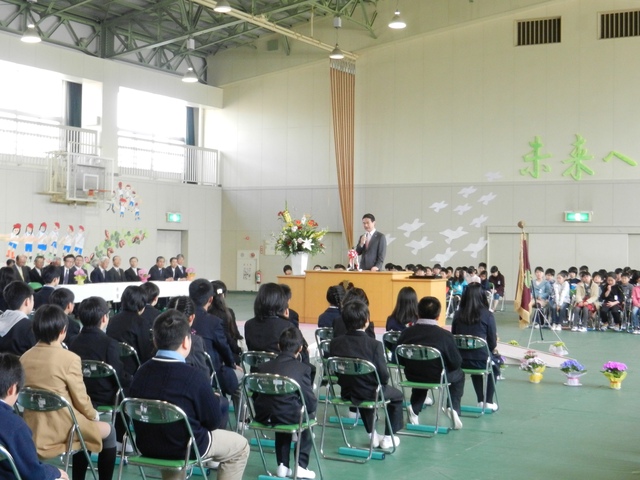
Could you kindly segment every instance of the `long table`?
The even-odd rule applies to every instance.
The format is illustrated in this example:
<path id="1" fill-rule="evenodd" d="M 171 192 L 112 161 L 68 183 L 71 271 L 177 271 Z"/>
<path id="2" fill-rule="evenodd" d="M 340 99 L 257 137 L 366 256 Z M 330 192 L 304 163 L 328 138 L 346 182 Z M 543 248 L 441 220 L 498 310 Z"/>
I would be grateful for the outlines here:
<path id="1" fill-rule="evenodd" d="M 129 286 L 137 286 L 142 285 L 142 282 L 109 282 L 107 283 L 92 283 L 80 285 L 59 285 L 58 288 L 67 288 L 73 292 L 75 296 L 74 302 L 78 303 L 87 298 L 94 296 L 100 297 L 107 301 L 113 301 L 120 302 L 123 291 Z M 161 282 L 156 281 L 152 282 L 158 286 L 160 291 L 159 297 L 172 297 L 176 296 L 189 295 L 189 286 L 191 282 L 182 280 L 180 281 Z"/>
<path id="2" fill-rule="evenodd" d="M 366 271 L 358 272 L 322 270 L 318 271 L 306 271 L 304 276 L 277 276 L 279 283 L 288 284 L 292 291 L 292 298 L 289 306 L 299 313 L 300 321 L 306 323 L 317 323 L 318 317 L 328 306 L 326 299 L 326 292 L 330 286 L 339 284 L 345 281 L 349 282 L 365 291 L 369 300 L 370 317 L 377 327 L 384 327 L 387 318 L 392 312 L 400 289 L 407 286 L 414 288 L 419 299 L 425 296 L 434 296 L 440 300 L 443 310 L 439 320 L 440 325 L 445 325 L 446 293 L 446 281 L 442 279 L 431 279 L 409 278 L 408 272 L 372 272 Z"/>

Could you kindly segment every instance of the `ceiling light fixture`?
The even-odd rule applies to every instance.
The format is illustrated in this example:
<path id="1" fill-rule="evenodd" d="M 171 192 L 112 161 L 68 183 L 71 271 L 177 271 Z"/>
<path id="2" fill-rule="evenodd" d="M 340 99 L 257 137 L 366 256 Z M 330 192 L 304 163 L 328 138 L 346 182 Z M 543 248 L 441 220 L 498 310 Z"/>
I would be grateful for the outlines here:
<path id="1" fill-rule="evenodd" d="M 42 40 L 38 33 L 34 24 L 33 23 L 29 23 L 26 30 L 20 40 L 25 43 L 32 43 L 30 44 L 40 43 Z"/>
<path id="2" fill-rule="evenodd" d="M 216 6 L 214 7 L 214 11 L 218 13 L 229 13 L 232 9 L 232 8 L 227 0 L 220 0 L 216 2 Z"/>
<path id="3" fill-rule="evenodd" d="M 394 29 L 404 29 L 406 26 L 406 22 L 401 18 L 399 9 L 396 9 L 393 17 L 391 21 L 388 25 L 389 28 Z"/>
<path id="4" fill-rule="evenodd" d="M 335 60 L 344 59 L 345 55 L 344 54 L 339 47 L 337 43 L 335 47 L 332 51 L 329 56 L 332 59 L 337 59 Z"/>
<path id="5" fill-rule="evenodd" d="M 197 83 L 199 80 L 196 74 L 193 69 L 193 68 L 189 67 L 187 71 L 182 78 L 182 82 L 187 83 Z"/>

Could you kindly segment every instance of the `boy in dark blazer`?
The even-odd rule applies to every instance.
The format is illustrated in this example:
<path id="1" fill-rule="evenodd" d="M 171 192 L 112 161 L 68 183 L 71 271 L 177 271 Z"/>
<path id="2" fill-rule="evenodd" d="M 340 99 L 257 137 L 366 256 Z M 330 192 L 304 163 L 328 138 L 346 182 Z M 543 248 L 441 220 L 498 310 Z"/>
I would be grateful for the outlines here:
<path id="1" fill-rule="evenodd" d="M 311 367 L 300 359 L 304 341 L 300 330 L 294 327 L 289 327 L 282 332 L 279 339 L 280 353 L 276 359 L 258 366 L 256 370 L 260 373 L 275 374 L 285 376 L 296 381 L 301 389 L 309 417 L 314 418 L 317 405 L 317 400 L 313 391 Z M 301 399 L 296 395 L 279 396 L 263 395 L 258 395 L 254 401 L 256 412 L 256 420 L 269 425 L 292 424 L 298 424 L 300 417 Z M 288 477 L 292 475 L 289 459 L 292 435 L 285 433 L 275 433 L 277 466 L 277 477 Z M 300 436 L 300 449 L 299 464 L 297 468 L 297 478 L 315 479 L 315 472 L 308 470 L 309 456 L 312 445 L 310 430 L 305 430 Z"/>

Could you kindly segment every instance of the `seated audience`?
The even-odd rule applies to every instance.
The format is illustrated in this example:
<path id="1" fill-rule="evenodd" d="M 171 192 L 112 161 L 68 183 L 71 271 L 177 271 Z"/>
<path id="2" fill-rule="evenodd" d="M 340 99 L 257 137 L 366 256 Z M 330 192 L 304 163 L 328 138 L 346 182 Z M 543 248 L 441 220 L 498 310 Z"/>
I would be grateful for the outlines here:
<path id="1" fill-rule="evenodd" d="M 49 303 L 49 298 L 56 288 L 59 282 L 59 268 L 49 265 L 43 268 L 40 275 L 43 286 L 41 289 L 34 293 L 34 309 L 38 308 L 42 305 Z"/>
<path id="2" fill-rule="evenodd" d="M 580 275 L 580 282 L 576 285 L 575 302 L 575 306 L 573 312 L 573 324 L 571 330 L 574 331 L 587 332 L 589 316 L 596 313 L 598 299 L 600 294 L 598 286 L 592 282 L 590 273 L 584 270 Z"/>
<path id="3" fill-rule="evenodd" d="M 144 319 L 141 315 L 145 307 L 146 297 L 141 287 L 131 285 L 126 288 L 123 293 L 121 299 L 121 304 L 122 310 L 111 318 L 106 331 L 107 335 L 119 342 L 125 342 L 134 348 L 138 354 L 141 364 L 152 358 L 155 351 L 151 336 L 152 323 Z M 134 360 L 130 358 L 126 358 L 124 362 L 125 369 L 129 374 L 133 375 L 137 368 Z"/>
<path id="4" fill-rule="evenodd" d="M 130 282 L 136 282 L 140 281 L 138 274 L 138 266 L 137 268 L 138 261 L 137 257 L 131 257 L 129 260 L 130 268 L 124 271 L 125 281 Z"/>
<path id="5" fill-rule="evenodd" d="M 303 349 L 304 338 L 298 328 L 290 327 L 282 332 L 279 341 L 280 352 L 277 358 L 258 366 L 256 372 L 281 375 L 296 381 L 300 387 L 310 419 L 315 417 L 317 402 L 312 383 L 312 372 L 310 366 L 300 361 L 300 354 Z M 300 420 L 302 402 L 298 395 L 277 396 L 269 395 L 257 395 L 254 400 L 256 420 L 267 425 L 298 424 Z M 290 467 L 291 434 L 276 432 L 275 439 L 276 461 L 278 465 L 277 476 L 283 478 L 292 476 L 292 471 Z M 312 447 L 311 434 L 310 430 L 306 430 L 299 437 L 300 447 L 299 462 L 296 474 L 297 478 L 306 479 L 315 479 L 315 472 L 308 469 L 310 451 Z"/>
<path id="6" fill-rule="evenodd" d="M 145 297 L 145 308 L 141 315 L 148 323 L 150 325 L 152 325 L 156 318 L 162 313 L 156 306 L 158 304 L 160 291 L 158 286 L 152 282 L 145 282 L 140 285 Z"/>
<path id="7" fill-rule="evenodd" d="M 20 360 L 25 371 L 25 386 L 47 390 L 60 394 L 71 404 L 88 450 L 99 453 L 97 465 L 100 480 L 112 479 L 116 454 L 116 443 L 115 432 L 109 423 L 99 421 L 99 415 L 92 405 L 83 381 L 80 358 L 74 353 L 62 348 L 62 340 L 65 336 L 68 320 L 62 309 L 56 305 L 45 305 L 36 311 L 33 321 L 33 331 L 37 341 L 36 345 L 24 354 Z M 24 411 L 24 419 L 32 430 L 39 456 L 43 458 L 54 458 L 66 450 L 69 431 L 71 426 L 68 412 L 63 409 L 46 413 L 29 411 Z M 80 480 L 85 478 L 89 461 L 81 450 L 73 456 L 72 480 Z M 79 443 L 74 441 L 74 447 L 79 449 Z"/>
<path id="8" fill-rule="evenodd" d="M 191 338 L 190 327 L 185 315 L 175 310 L 167 310 L 156 319 L 153 328 L 153 338 L 158 350 L 155 357 L 143 365 L 133 378 L 130 390 L 131 397 L 162 400 L 169 402 L 183 409 L 187 415 L 196 441 L 196 446 L 203 459 L 220 462 L 217 474 L 218 480 L 242 480 L 250 450 L 247 440 L 236 433 L 224 430 L 227 421 L 220 405 L 220 397 L 212 392 L 208 376 L 185 363 L 191 347 Z M 143 454 L 150 456 L 171 459 L 183 459 L 187 439 L 184 432 L 173 428 L 168 429 L 160 425 L 135 423 L 136 441 Z M 184 479 L 183 472 L 163 471 L 163 480 Z"/>
<path id="9" fill-rule="evenodd" d="M 69 480 L 66 472 L 51 465 L 41 462 L 38 457 L 31 431 L 24 421 L 13 409 L 24 383 L 24 372 L 18 357 L 12 354 L 0 353 L 0 426 L 0 442 L 9 452 L 12 456 L 19 474 L 24 479 L 52 480 L 57 479 Z M 13 475 L 7 461 L 2 461 L 0 465 L 0 478 L 13 479 Z"/>
<path id="10" fill-rule="evenodd" d="M 403 331 L 418 318 L 418 301 L 416 291 L 411 287 L 403 287 L 398 293 L 396 304 L 392 313 L 387 319 L 386 326 L 386 331 Z"/>
<path id="11" fill-rule="evenodd" d="M 107 273 L 108 275 L 108 268 L 110 261 L 109 257 L 105 256 L 100 258 L 99 265 L 92 271 L 90 275 L 90 279 L 91 283 L 106 283 L 108 280 Z"/>
<path id="12" fill-rule="evenodd" d="M 212 373 L 206 359 L 203 339 L 192 329 L 191 332 L 191 339 L 192 343 L 190 351 L 186 359 L 186 363 L 200 370 L 207 375 L 210 376 Z M 190 297 L 185 296 L 172 297 L 167 308 L 176 310 L 184 314 L 188 321 L 191 328 L 195 317 L 196 307 Z"/>
<path id="13" fill-rule="evenodd" d="M 159 255 L 156 259 L 156 263 L 150 268 L 148 272 L 149 276 L 149 280 L 154 281 L 165 281 L 164 267 L 165 265 L 165 258 Z"/>
<path id="14" fill-rule="evenodd" d="M 492 303 L 490 307 L 490 311 L 496 311 L 499 301 L 504 295 L 505 281 L 504 277 L 497 266 L 493 265 L 490 271 L 491 274 L 488 279 L 493 285 L 495 290 Z"/>
<path id="15" fill-rule="evenodd" d="M 419 319 L 403 332 L 398 340 L 398 345 L 409 344 L 428 346 L 438 349 L 442 356 L 446 370 L 453 409 L 449 408 L 446 412 L 454 423 L 454 429 L 461 429 L 463 425 L 459 417 L 461 400 L 464 390 L 464 375 L 461 369 L 462 359 L 454 340 L 452 333 L 440 327 L 437 321 L 441 312 L 441 303 L 436 297 L 423 297 L 418 304 Z M 441 374 L 440 361 L 415 361 L 398 358 L 399 363 L 404 365 L 406 378 L 410 381 L 428 383 L 439 383 Z M 427 396 L 428 390 L 420 389 L 412 389 L 409 414 L 411 424 L 419 424 L 418 417 Z"/>
<path id="16" fill-rule="evenodd" d="M 107 273 L 107 282 L 122 282 L 126 281 L 125 277 L 125 273 L 121 266 L 121 258 L 119 255 L 115 255 L 112 259 L 113 266 Z"/>
<path id="17" fill-rule="evenodd" d="M 345 291 L 341 284 L 328 287 L 326 295 L 326 299 L 330 306 L 318 317 L 318 328 L 332 328 L 335 318 L 340 317 L 340 310 Z"/>
<path id="18" fill-rule="evenodd" d="M 235 359 L 236 364 L 240 365 L 240 357 L 242 353 L 242 349 L 240 343 L 244 338 L 240 333 L 238 328 L 234 311 L 228 307 L 226 302 L 227 286 L 220 280 L 210 282 L 213 288 L 213 300 L 207 312 L 221 319 L 227 340 Z"/>
<path id="19" fill-rule="evenodd" d="M 18 255 L 16 258 L 16 262 L 13 267 L 16 273 L 16 277 L 17 279 L 27 283 L 30 282 L 30 268 L 26 265 L 27 261 L 27 255 Z"/>
<path id="20" fill-rule="evenodd" d="M 60 269 L 60 279 L 59 284 L 64 285 L 77 283 L 74 275 L 76 271 L 76 267 L 74 263 L 75 259 L 74 254 L 65 255 L 63 260 L 64 264 Z"/>
<path id="21" fill-rule="evenodd" d="M 468 286 L 462 296 L 459 310 L 455 313 L 451 327 L 451 334 L 470 335 L 483 338 L 487 343 L 491 355 L 495 352 L 497 345 L 497 332 L 495 318 L 489 309 L 487 297 L 481 286 L 475 283 Z M 492 402 L 495 390 L 495 384 L 488 378 L 486 399 L 484 395 L 483 382 L 483 375 L 472 375 L 471 377 L 479 407 L 486 401 L 486 408 L 496 411 L 499 406 Z M 478 349 L 476 350 L 461 350 L 460 354 L 462 358 L 462 368 L 475 369 L 486 369 L 487 357 L 485 350 Z M 491 362 L 495 380 L 500 374 L 500 368 L 497 362 Z"/>
<path id="22" fill-rule="evenodd" d="M 16 274 L 13 268 L 9 267 L 2 267 L 0 270 L 0 312 L 5 312 L 8 308 L 7 304 L 2 293 L 7 285 L 13 281 L 17 280 Z"/>
<path id="23" fill-rule="evenodd" d="M 369 361 L 375 366 L 382 386 L 385 399 L 389 402 L 387 408 L 392 431 L 385 421 L 385 436 L 377 435 L 375 424 L 375 412 L 371 409 L 358 409 L 366 430 L 373 442 L 374 448 L 392 448 L 394 439 L 397 447 L 401 441 L 397 436 L 392 440 L 391 436 L 403 427 L 403 393 L 388 385 L 389 375 L 383 346 L 380 342 L 368 336 L 365 332 L 369 322 L 369 309 L 364 301 L 357 299 L 344 303 L 342 311 L 342 318 L 347 329 L 347 333 L 332 339 L 330 346 L 330 356 L 357 358 Z M 349 400 L 357 406 L 366 401 L 373 401 L 377 394 L 377 382 L 373 374 L 360 376 L 338 375 L 338 382 L 340 386 L 341 396 L 344 400 Z"/>
<path id="24" fill-rule="evenodd" d="M 283 268 L 283 273 L 288 276 L 293 274 L 292 267 L 289 265 L 285 265 Z M 315 271 L 315 268 L 314 269 Z"/>
<path id="25" fill-rule="evenodd" d="M 601 329 L 604 330 L 609 326 L 609 314 L 615 323 L 611 330 L 619 331 L 621 327 L 622 321 L 621 311 L 624 306 L 625 298 L 621 288 L 616 282 L 616 274 L 612 272 L 609 272 L 606 278 L 606 284 L 603 288 L 599 300 L 601 305 L 600 309 Z"/>
<path id="26" fill-rule="evenodd" d="M 368 307 L 369 301 L 365 291 L 361 288 L 353 287 L 347 290 L 343 300 L 343 308 L 349 301 L 356 300 L 363 301 Z M 347 328 L 345 323 L 342 317 L 335 317 L 333 325 L 334 333 L 334 338 L 346 334 Z M 375 339 L 375 328 L 373 322 L 369 320 L 366 330 L 367 335 Z"/>
<path id="27" fill-rule="evenodd" d="M 299 315 L 296 311 L 289 307 L 290 302 L 292 297 L 292 293 L 291 289 L 288 285 L 284 284 L 279 284 L 283 290 L 287 299 L 288 311 L 288 317 L 287 317 L 291 324 L 297 328 L 299 328 Z"/>
<path id="28" fill-rule="evenodd" d="M 178 267 L 178 261 L 176 257 L 171 257 L 169 266 L 164 269 L 164 277 L 166 281 L 176 281 L 180 279 L 180 275 Z"/>
<path id="29" fill-rule="evenodd" d="M 34 303 L 33 294 L 33 289 L 27 284 L 19 280 L 14 280 L 3 289 L 3 295 L 8 308 L 0 316 L 0 352 L 12 353 L 19 356 L 31 348 L 36 343 L 32 329 L 32 320 L 28 317 L 33 310 Z"/>
<path id="30" fill-rule="evenodd" d="M 81 324 L 70 315 L 74 310 L 74 305 L 75 295 L 69 288 L 59 287 L 49 296 L 49 303 L 61 307 L 67 316 L 69 321 L 66 335 L 63 341 L 65 345 L 69 346 L 80 332 L 81 328 Z"/>
<path id="31" fill-rule="evenodd" d="M 42 277 L 42 271 L 44 267 L 44 263 L 45 259 L 41 254 L 35 257 L 34 263 L 34 267 L 30 269 L 29 282 L 33 282 L 38 283 L 42 285 L 45 283 Z"/>
<path id="32" fill-rule="evenodd" d="M 567 321 L 568 315 L 568 310 L 570 303 L 570 286 L 567 280 L 568 274 L 565 270 L 559 272 L 553 285 L 554 293 L 554 303 L 555 307 L 551 309 L 552 323 L 551 329 L 562 330 L 562 324 Z"/>
<path id="33" fill-rule="evenodd" d="M 288 303 L 285 292 L 280 285 L 273 283 L 267 283 L 261 285 L 254 301 L 254 317 L 245 323 L 245 337 L 248 350 L 253 351 L 264 351 L 278 353 L 279 349 L 278 344 L 281 333 L 291 325 L 288 319 Z"/>

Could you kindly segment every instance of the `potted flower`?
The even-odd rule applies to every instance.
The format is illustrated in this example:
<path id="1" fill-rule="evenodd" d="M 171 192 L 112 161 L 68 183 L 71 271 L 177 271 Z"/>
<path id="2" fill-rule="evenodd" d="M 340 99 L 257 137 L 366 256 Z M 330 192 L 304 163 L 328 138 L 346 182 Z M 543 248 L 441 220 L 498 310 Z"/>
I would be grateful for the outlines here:
<path id="1" fill-rule="evenodd" d="M 542 359 L 538 357 L 536 352 L 532 350 L 527 350 L 525 354 L 520 366 L 520 370 L 526 371 L 530 373 L 529 379 L 531 383 L 540 383 L 543 377 L 542 372 L 544 372 L 546 365 Z"/>
<path id="2" fill-rule="evenodd" d="M 77 269 L 74 274 L 74 277 L 77 284 L 82 285 L 83 285 L 85 281 L 87 278 L 87 273 L 82 269 Z"/>
<path id="3" fill-rule="evenodd" d="M 554 343 L 549 347 L 549 349 L 550 353 L 555 354 L 561 356 L 568 354 L 568 351 L 565 346 L 565 342 L 559 341 Z"/>
<path id="4" fill-rule="evenodd" d="M 618 362 L 609 361 L 603 365 L 602 373 L 609 379 L 610 383 L 610 388 L 615 389 L 620 389 L 622 382 L 627 376 L 627 368 L 626 364 Z"/>
<path id="5" fill-rule="evenodd" d="M 564 372 L 567 378 L 565 385 L 570 386 L 582 386 L 578 378 L 587 372 L 583 365 L 581 365 L 578 361 L 574 360 L 567 360 L 560 365 L 561 372 Z"/>
<path id="6" fill-rule="evenodd" d="M 195 279 L 196 273 L 195 268 L 191 267 L 187 267 L 189 268 L 186 268 L 186 276 L 187 280 L 191 280 Z"/>
<path id="7" fill-rule="evenodd" d="M 326 246 L 321 242 L 327 231 L 327 229 L 318 230 L 318 223 L 307 215 L 302 216 L 300 219 L 293 219 L 286 205 L 284 210 L 278 213 L 278 217 L 282 223 L 282 228 L 278 235 L 274 234 L 276 241 L 275 250 L 287 257 L 292 256 L 292 267 L 294 275 L 303 275 L 307 267 L 308 257 L 324 252 Z"/>
<path id="8" fill-rule="evenodd" d="M 511 340 L 507 343 L 510 345 L 515 346 L 520 346 L 518 342 L 515 340 Z"/>
<path id="9" fill-rule="evenodd" d="M 140 268 L 142 269 L 138 269 L 138 276 L 141 282 L 145 283 L 146 282 L 147 282 L 150 276 L 147 271 L 146 269 Z"/>

